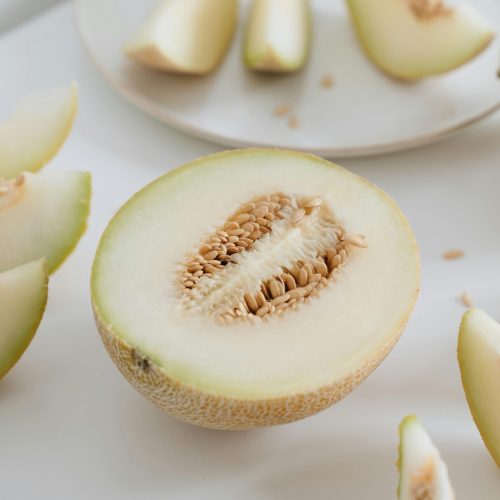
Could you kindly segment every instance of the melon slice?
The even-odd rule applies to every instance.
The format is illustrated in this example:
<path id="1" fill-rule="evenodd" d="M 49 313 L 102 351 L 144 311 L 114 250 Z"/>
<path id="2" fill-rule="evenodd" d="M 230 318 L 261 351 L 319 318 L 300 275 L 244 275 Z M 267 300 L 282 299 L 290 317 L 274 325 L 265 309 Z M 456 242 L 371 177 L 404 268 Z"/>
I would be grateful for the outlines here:
<path id="1" fill-rule="evenodd" d="M 254 0 L 247 30 L 244 53 L 245 64 L 251 69 L 266 72 L 291 72 L 299 70 L 306 62 L 311 36 L 311 17 L 309 0 Z"/>
<path id="2" fill-rule="evenodd" d="M 486 446 L 496 463 L 500 468 L 500 325 L 484 312 L 473 307 L 465 313 L 461 323 L 458 342 L 458 359 L 460 367 L 463 386 L 472 415 Z"/>
<path id="3" fill-rule="evenodd" d="M 407 221 L 391 198 L 367 181 L 327 161 L 309 155 L 275 150 L 258 149 L 222 153 L 204 158 L 169 173 L 140 191 L 118 212 L 105 231 L 95 257 L 92 276 L 92 296 L 97 324 L 109 353 L 132 384 L 169 413 L 193 424 L 224 429 L 240 429 L 290 422 L 323 410 L 347 394 L 381 362 L 400 336 L 412 310 L 419 287 L 419 260 L 417 246 Z"/>
<path id="4" fill-rule="evenodd" d="M 181 73 L 199 75 L 209 73 L 220 63 L 228 48 L 234 33 L 237 17 L 237 0 L 162 0 L 144 22 L 138 31 L 123 48 L 128 56 L 142 64 L 153 69 Z"/>
<path id="5" fill-rule="evenodd" d="M 2 243 L 0 247 L 0 272 L 42 257 L 47 257 L 49 273 L 53 272 L 73 250 L 85 229 L 89 210 L 91 187 L 90 174 L 85 172 L 45 172 L 34 174 L 30 173 L 22 174 L 11 181 L 0 182 L 0 234 L 2 234 Z"/>
<path id="6" fill-rule="evenodd" d="M 13 367 L 30 343 L 43 316 L 47 300 L 48 290 L 48 278 L 46 260 L 42 258 L 7 271 L 0 273 L 0 379 Z"/>
<path id="7" fill-rule="evenodd" d="M 0 178 L 8 179 L 16 176 L 25 171 L 37 171 L 53 157 L 63 144 L 71 129 L 77 110 L 77 88 L 75 83 L 69 86 L 50 90 L 25 98 L 6 122 L 0 126 Z"/>
<path id="8" fill-rule="evenodd" d="M 448 4 L 441 0 L 347 0 L 358 37 L 368 56 L 385 72 L 397 78 L 407 80 L 417 80 L 428 76 L 446 72 L 464 64 L 482 52 L 489 44 L 494 36 L 493 27 L 468 3 Z"/>
<path id="9" fill-rule="evenodd" d="M 438 451 L 418 419 L 412 415 L 403 419 L 399 427 L 400 436 L 399 459 L 398 464 L 400 475 L 398 490 L 398 500 L 454 500 L 455 496 L 448 475 L 447 468 Z"/>

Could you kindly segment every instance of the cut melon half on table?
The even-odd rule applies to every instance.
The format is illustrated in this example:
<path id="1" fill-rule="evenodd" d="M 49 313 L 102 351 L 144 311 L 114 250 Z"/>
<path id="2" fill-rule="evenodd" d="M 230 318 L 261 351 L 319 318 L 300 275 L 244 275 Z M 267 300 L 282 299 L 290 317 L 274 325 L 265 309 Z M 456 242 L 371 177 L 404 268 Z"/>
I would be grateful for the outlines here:
<path id="1" fill-rule="evenodd" d="M 419 288 L 419 251 L 409 225 L 394 201 L 374 185 L 334 164 L 310 155 L 276 150 L 259 149 L 226 152 L 200 159 L 166 174 L 139 192 L 121 208 L 108 226 L 99 244 L 92 271 L 92 298 L 97 324 L 109 353 L 132 384 L 170 414 L 194 424 L 221 429 L 241 429 L 285 423 L 311 415 L 335 403 L 360 383 L 386 356 L 400 336 L 411 313 Z"/>
<path id="2" fill-rule="evenodd" d="M 49 90 L 24 98 L 7 121 L 0 126 L 0 178 L 7 179 L 13 178 L 25 171 L 37 171 L 47 163 L 58 151 L 65 141 L 71 129 L 77 110 L 77 87 L 74 83 L 68 86 Z"/>
<path id="3" fill-rule="evenodd" d="M 43 258 L 0 273 L 0 380 L 15 365 L 30 343 L 36 331 L 43 316 L 47 300 L 48 290 L 48 278 L 46 260 Z"/>
<path id="4" fill-rule="evenodd" d="M 244 51 L 244 62 L 251 69 L 258 71 L 276 73 L 283 73 L 297 71 L 303 67 L 307 58 L 311 36 L 311 16 L 309 0 L 254 0 L 248 23 Z"/>
<path id="5" fill-rule="evenodd" d="M 197 75 L 205 74 L 213 70 L 222 60 L 233 37 L 237 20 L 237 0 L 162 0 L 144 21 L 137 32 L 124 47 L 124 52 L 131 58 L 147 67 L 158 70 Z"/>
<path id="6" fill-rule="evenodd" d="M 447 467 L 429 436 L 417 418 L 413 415 L 404 418 L 399 427 L 400 439 L 398 467 L 400 476 L 398 490 L 398 500 L 455 500 L 455 496 L 449 479 Z"/>
<path id="7" fill-rule="evenodd" d="M 90 174 L 86 172 L 43 172 L 22 174 L 11 181 L 0 182 L 0 233 L 2 237 L 0 248 L 0 272 L 42 257 L 47 258 L 49 274 L 53 272 L 71 252 L 84 232 L 89 211 L 91 191 L 91 181 Z"/>
<path id="8" fill-rule="evenodd" d="M 441 0 L 347 0 L 358 38 L 365 51 L 372 61 L 388 74 L 403 80 L 416 80 L 449 71 L 462 65 L 475 57 L 487 47 L 493 38 L 495 33 L 489 22 L 472 6 L 463 2 L 448 4 Z"/>
<path id="9" fill-rule="evenodd" d="M 496 463 L 500 468 L 500 324 L 480 309 L 472 308 L 464 314 L 460 327 L 458 343 L 458 358 L 464 390 L 473 417 L 485 444 Z"/>

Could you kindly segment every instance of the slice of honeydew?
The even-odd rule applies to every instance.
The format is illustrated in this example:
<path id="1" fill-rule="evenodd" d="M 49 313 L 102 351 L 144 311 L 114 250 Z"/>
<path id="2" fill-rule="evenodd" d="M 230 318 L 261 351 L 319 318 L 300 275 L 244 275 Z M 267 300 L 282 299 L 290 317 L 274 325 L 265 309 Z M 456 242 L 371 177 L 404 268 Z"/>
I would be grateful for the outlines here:
<path id="1" fill-rule="evenodd" d="M 0 380 L 13 367 L 29 345 L 43 316 L 47 300 L 48 290 L 48 278 L 46 260 L 43 258 L 0 273 Z"/>
<path id="2" fill-rule="evenodd" d="M 399 458 L 398 463 L 400 478 L 398 489 L 398 500 L 456 500 L 449 478 L 447 468 L 438 451 L 418 419 L 412 415 L 403 419 L 399 428 L 400 436 Z"/>
<path id="3" fill-rule="evenodd" d="M 412 310 L 419 288 L 419 252 L 408 223 L 392 199 L 369 182 L 321 158 L 290 152 L 259 149 L 228 152 L 204 158 L 169 173 L 140 191 L 118 212 L 104 233 L 95 258 L 92 275 L 92 298 L 98 327 L 108 351 L 130 382 L 170 414 L 194 424 L 225 429 L 241 429 L 289 422 L 316 413 L 344 397 L 378 365 L 399 338 Z M 262 303 L 263 286 L 268 297 Z"/>
<path id="4" fill-rule="evenodd" d="M 254 0 L 248 24 L 244 50 L 244 59 L 246 66 L 256 71 L 271 72 L 291 72 L 299 70 L 306 62 L 311 36 L 311 16 L 309 0 Z"/>
<path id="5" fill-rule="evenodd" d="M 124 47 L 124 51 L 129 57 L 150 68 L 158 70 L 197 75 L 205 74 L 213 70 L 223 59 L 234 33 L 237 17 L 237 0 L 162 0 L 144 21 L 137 32 Z"/>
<path id="6" fill-rule="evenodd" d="M 25 98 L 19 105 L 7 121 L 0 126 L 0 178 L 7 179 L 12 178 L 25 171 L 37 171 L 47 163 L 58 151 L 65 141 L 71 129 L 77 110 L 77 87 L 74 83 L 68 86 L 45 91 Z"/>
<path id="7" fill-rule="evenodd" d="M 482 52 L 489 44 L 494 36 L 494 30 L 489 22 L 472 6 L 464 2 L 454 3 L 440 0 L 347 0 L 357 34 L 360 42 L 371 60 L 387 73 L 397 78 L 407 80 L 415 80 L 446 72 L 464 64 Z"/>
<path id="8" fill-rule="evenodd" d="M 0 248 L 0 272 L 42 257 L 46 257 L 49 273 L 53 272 L 73 250 L 85 229 L 89 210 L 91 191 L 91 181 L 90 174 L 86 172 L 44 172 L 23 174 L 10 181 L 0 182 L 0 233 L 2 237 Z"/>
<path id="9" fill-rule="evenodd" d="M 500 468 L 500 324 L 484 312 L 476 308 L 472 308 L 465 313 L 461 323 L 458 342 L 458 358 L 463 386 L 472 415 L 485 444 L 496 463 Z"/>

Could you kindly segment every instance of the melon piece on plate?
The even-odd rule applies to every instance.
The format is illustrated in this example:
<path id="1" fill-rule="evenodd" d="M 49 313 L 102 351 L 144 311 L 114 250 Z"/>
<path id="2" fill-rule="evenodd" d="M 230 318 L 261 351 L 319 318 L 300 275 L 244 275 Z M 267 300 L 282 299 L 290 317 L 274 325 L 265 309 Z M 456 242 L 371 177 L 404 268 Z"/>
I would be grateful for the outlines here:
<path id="1" fill-rule="evenodd" d="M 228 152 L 203 158 L 163 176 L 129 200 L 108 225 L 97 251 L 92 272 L 92 297 L 97 324 L 109 353 L 132 384 L 169 413 L 188 422 L 213 428 L 240 429 L 290 422 L 318 412 L 344 397 L 382 361 L 399 337 L 411 313 L 419 288 L 419 261 L 417 245 L 407 221 L 393 200 L 367 181 L 321 158 L 298 153 L 258 149 Z"/>
<path id="2" fill-rule="evenodd" d="M 234 33 L 237 17 L 237 0 L 162 0 L 144 22 L 138 31 L 123 48 L 129 57 L 150 68 L 158 70 L 197 75 L 209 73 L 221 62 L 228 48 Z"/>
<path id="3" fill-rule="evenodd" d="M 400 436 L 399 459 L 398 463 L 400 478 L 398 489 L 398 500 L 454 500 L 455 496 L 449 478 L 447 468 L 438 451 L 418 419 L 414 415 L 404 418 L 399 428 Z"/>
<path id="4" fill-rule="evenodd" d="M 90 174 L 85 172 L 45 172 L 36 174 L 30 173 L 22 174 L 13 180 L 0 182 L 0 234 L 2 234 L 2 243 L 0 247 L 0 272 L 11 268 L 42 257 L 47 257 L 49 273 L 53 272 L 71 252 L 84 232 L 89 211 L 91 188 Z"/>
<path id="5" fill-rule="evenodd" d="M 311 35 L 311 16 L 309 0 L 254 0 L 247 29 L 244 52 L 244 61 L 249 68 L 259 71 L 280 73 L 297 71 L 303 67 L 307 58 Z"/>
<path id="6" fill-rule="evenodd" d="M 347 0 L 358 37 L 368 56 L 385 72 L 397 78 L 407 80 L 415 80 L 446 72 L 462 65 L 472 59 L 484 50 L 494 37 L 494 30 L 475 8 L 466 3 L 448 4 L 442 0 Z"/>
<path id="7" fill-rule="evenodd" d="M 13 367 L 29 345 L 43 316 L 47 300 L 48 290 L 48 278 L 46 260 L 43 258 L 4 272 L 0 273 L 0 379 Z"/>
<path id="8" fill-rule="evenodd" d="M 77 110 L 77 90 L 76 83 L 72 85 L 47 91 L 33 95 L 24 99 L 6 122 L 0 125 L 0 178 L 8 179 L 16 176 L 25 171 L 37 171 L 53 157 L 64 143 L 71 129 Z"/>
<path id="9" fill-rule="evenodd" d="M 500 325 L 484 312 L 473 307 L 465 313 L 461 323 L 458 342 L 458 357 L 461 373 L 462 382 L 472 415 L 486 446 L 497 464 L 500 468 Z"/>

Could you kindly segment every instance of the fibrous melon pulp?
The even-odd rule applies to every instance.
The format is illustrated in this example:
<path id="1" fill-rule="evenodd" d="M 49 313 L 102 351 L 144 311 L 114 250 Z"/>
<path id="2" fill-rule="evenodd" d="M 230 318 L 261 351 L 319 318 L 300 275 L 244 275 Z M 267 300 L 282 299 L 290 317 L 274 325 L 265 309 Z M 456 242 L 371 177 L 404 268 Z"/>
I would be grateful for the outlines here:
<path id="1" fill-rule="evenodd" d="M 397 341 L 412 311 L 419 287 L 419 262 L 417 246 L 408 223 L 392 199 L 367 181 L 322 159 L 303 154 L 273 150 L 245 150 L 209 156 L 168 173 L 136 194 L 115 216 L 102 237 L 93 266 L 92 297 L 97 324 L 108 351 L 124 375 L 137 388 L 172 415 L 198 425 L 226 429 L 241 429 L 289 422 L 316 413 L 344 397 L 376 367 Z"/>

